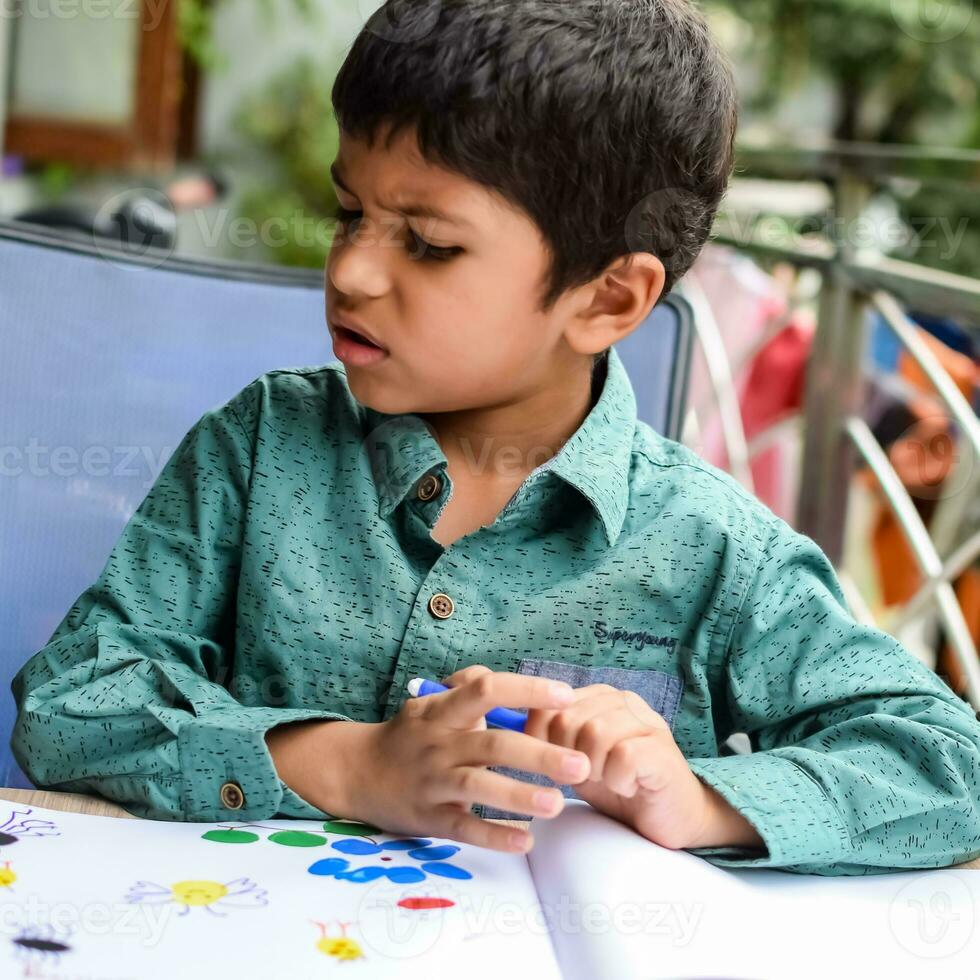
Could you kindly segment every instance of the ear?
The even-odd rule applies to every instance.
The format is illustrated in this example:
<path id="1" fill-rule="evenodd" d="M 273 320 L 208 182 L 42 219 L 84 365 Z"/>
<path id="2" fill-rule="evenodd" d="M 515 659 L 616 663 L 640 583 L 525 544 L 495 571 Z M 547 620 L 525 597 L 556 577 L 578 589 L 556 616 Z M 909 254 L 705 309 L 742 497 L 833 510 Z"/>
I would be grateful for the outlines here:
<path id="1" fill-rule="evenodd" d="M 577 291 L 581 299 L 580 309 L 569 319 L 565 333 L 565 338 L 570 347 L 578 353 L 591 355 L 604 350 L 626 337 L 647 318 L 663 291 L 665 280 L 665 269 L 660 259 L 651 253 L 637 252 L 618 259 L 594 280 Z"/>

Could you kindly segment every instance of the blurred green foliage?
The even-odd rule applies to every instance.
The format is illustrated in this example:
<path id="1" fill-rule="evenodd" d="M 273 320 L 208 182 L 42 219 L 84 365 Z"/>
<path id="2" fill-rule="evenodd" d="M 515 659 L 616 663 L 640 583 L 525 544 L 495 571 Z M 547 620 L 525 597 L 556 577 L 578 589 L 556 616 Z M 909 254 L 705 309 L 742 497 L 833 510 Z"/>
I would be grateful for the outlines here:
<path id="1" fill-rule="evenodd" d="M 337 204 L 328 171 L 339 149 L 339 135 L 330 97 L 333 75 L 307 57 L 274 78 L 264 90 L 246 100 L 236 117 L 236 129 L 257 149 L 273 179 L 244 193 L 239 213 L 260 227 L 275 227 L 275 245 L 266 245 L 269 259 L 277 263 L 313 267 L 323 267 L 332 239 L 335 223 L 331 215 Z"/>
<path id="2" fill-rule="evenodd" d="M 221 70 L 228 66 L 228 57 L 215 42 L 214 31 L 215 14 L 227 0 L 178 0 L 177 13 L 177 33 L 180 46 L 203 68 L 209 70 Z M 276 23 L 277 0 L 257 0 L 266 27 L 271 27 Z M 296 10 L 307 19 L 312 17 L 314 8 L 311 0 L 290 0 Z"/>
<path id="3" fill-rule="evenodd" d="M 38 175 L 38 188 L 43 199 L 47 201 L 53 201 L 60 200 L 75 184 L 84 169 L 62 162 L 49 162 L 41 165 Z"/>
<path id="4" fill-rule="evenodd" d="M 707 0 L 707 10 L 726 8 L 752 29 L 749 50 L 741 53 L 763 66 L 763 80 L 752 102 L 758 107 L 769 107 L 815 74 L 830 82 L 837 96 L 836 121 L 832 135 L 838 139 L 916 143 L 922 123 L 936 115 L 958 110 L 971 113 L 980 130 L 980 12 L 974 10 L 973 0 Z"/>
<path id="5" fill-rule="evenodd" d="M 817 77 L 830 85 L 836 100 L 832 139 L 933 146 L 937 130 L 945 147 L 980 149 L 980 11 L 972 0 L 706 0 L 706 10 L 724 10 L 748 27 L 746 47 L 733 56 L 762 66 L 762 76 L 747 105 L 758 112 L 772 111 L 786 95 Z M 980 276 L 980 197 L 975 188 L 942 186 L 942 163 L 934 167 L 937 184 L 894 195 L 901 214 L 916 232 L 917 248 L 901 255 L 919 263 L 975 277 Z M 949 235 L 955 228 L 958 242 L 956 249 L 949 249 Z"/>

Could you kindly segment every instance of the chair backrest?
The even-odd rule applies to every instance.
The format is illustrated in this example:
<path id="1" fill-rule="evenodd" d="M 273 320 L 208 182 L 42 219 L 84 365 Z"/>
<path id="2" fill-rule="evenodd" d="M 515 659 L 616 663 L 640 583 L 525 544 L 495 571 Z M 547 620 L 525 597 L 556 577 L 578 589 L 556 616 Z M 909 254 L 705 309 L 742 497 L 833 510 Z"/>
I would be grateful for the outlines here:
<path id="1" fill-rule="evenodd" d="M 622 341 L 615 345 L 630 378 L 636 397 L 638 418 L 666 437 L 675 440 L 680 439 L 685 417 L 694 338 L 693 312 L 688 302 L 676 293 L 671 293 L 659 302 L 646 320 Z"/>
<path id="2" fill-rule="evenodd" d="M 15 706 L 8 685 L 19 667 L 44 645 L 73 602 L 98 577 L 117 538 L 184 434 L 205 411 L 222 403 L 259 375 L 275 368 L 328 363 L 333 357 L 324 317 L 322 273 L 239 264 L 190 261 L 148 251 L 141 257 L 92 243 L 78 235 L 0 221 L 0 332 L 3 355 L 0 359 L 0 598 L 0 786 L 31 787 L 8 751 Z M 669 296 L 645 324 L 618 347 L 637 391 L 640 418 L 674 438 L 682 412 L 690 352 L 690 314 L 683 302 Z"/>

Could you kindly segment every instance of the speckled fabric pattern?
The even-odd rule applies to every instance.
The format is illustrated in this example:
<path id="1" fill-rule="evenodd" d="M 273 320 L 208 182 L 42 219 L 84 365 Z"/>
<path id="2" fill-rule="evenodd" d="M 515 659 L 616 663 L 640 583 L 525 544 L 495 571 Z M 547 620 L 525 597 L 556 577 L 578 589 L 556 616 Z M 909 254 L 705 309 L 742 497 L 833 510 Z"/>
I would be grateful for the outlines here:
<path id="1" fill-rule="evenodd" d="M 20 710 L 11 745 L 18 762 L 40 787 L 104 794 L 142 817 L 195 821 L 324 816 L 280 781 L 262 737 L 275 724 L 313 717 L 379 721 L 396 713 L 414 676 L 439 679 L 469 663 L 629 686 L 666 717 L 693 770 L 750 819 L 768 845 L 766 855 L 723 847 L 696 851 L 715 863 L 843 875 L 947 864 L 980 855 L 980 724 L 967 704 L 886 634 L 853 621 L 826 556 L 725 475 L 637 420 L 634 391 L 614 348 L 598 378 L 597 402 L 562 451 L 532 472 L 494 522 L 444 548 L 429 533 L 453 490 L 445 456 L 428 425 L 417 415 L 387 416 L 353 399 L 342 363 L 270 371 L 200 419 L 185 436 L 113 549 L 97 581 L 78 598 L 45 646 L 18 673 L 11 686 Z M 748 732 L 755 752 L 725 756 L 720 745 L 735 731 Z M 220 789 L 230 781 L 241 788 L 245 805 L 229 810 Z M 441 592 L 455 605 L 448 619 L 432 614 L 428 601 Z M 429 473 L 441 478 L 438 494 L 421 500 L 418 483 Z"/>

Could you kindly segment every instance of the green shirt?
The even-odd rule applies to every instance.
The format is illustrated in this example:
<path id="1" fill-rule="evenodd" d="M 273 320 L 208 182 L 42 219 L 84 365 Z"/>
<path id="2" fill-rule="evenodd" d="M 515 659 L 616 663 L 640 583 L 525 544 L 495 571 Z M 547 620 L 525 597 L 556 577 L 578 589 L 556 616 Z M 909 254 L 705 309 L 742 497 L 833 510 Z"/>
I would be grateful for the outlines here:
<path id="1" fill-rule="evenodd" d="M 493 522 L 443 548 L 429 533 L 453 489 L 445 457 L 430 427 L 417 414 L 383 415 L 355 401 L 341 363 L 267 372 L 199 420 L 185 436 L 119 538 L 97 581 L 80 596 L 48 641 L 20 670 L 11 684 L 19 709 L 11 746 L 18 762 L 39 787 L 103 794 L 141 817 L 196 821 L 326 816 L 282 783 L 263 739 L 270 726 L 299 719 L 379 721 L 396 713 L 414 676 L 439 679 L 468 664 L 637 690 L 667 721 L 693 770 L 756 826 L 769 852 L 720 848 L 695 850 L 714 863 L 843 875 L 948 864 L 980 855 L 980 725 L 969 706 L 889 635 L 853 621 L 824 553 L 721 472 L 637 420 L 634 392 L 615 348 L 596 378 L 592 411 L 557 455 L 533 470 Z M 735 731 L 748 733 L 754 752 L 727 755 L 724 744 Z M 243 801 L 221 791 L 229 783 L 241 790 Z M 503 813 L 476 806 L 478 816 Z"/>

